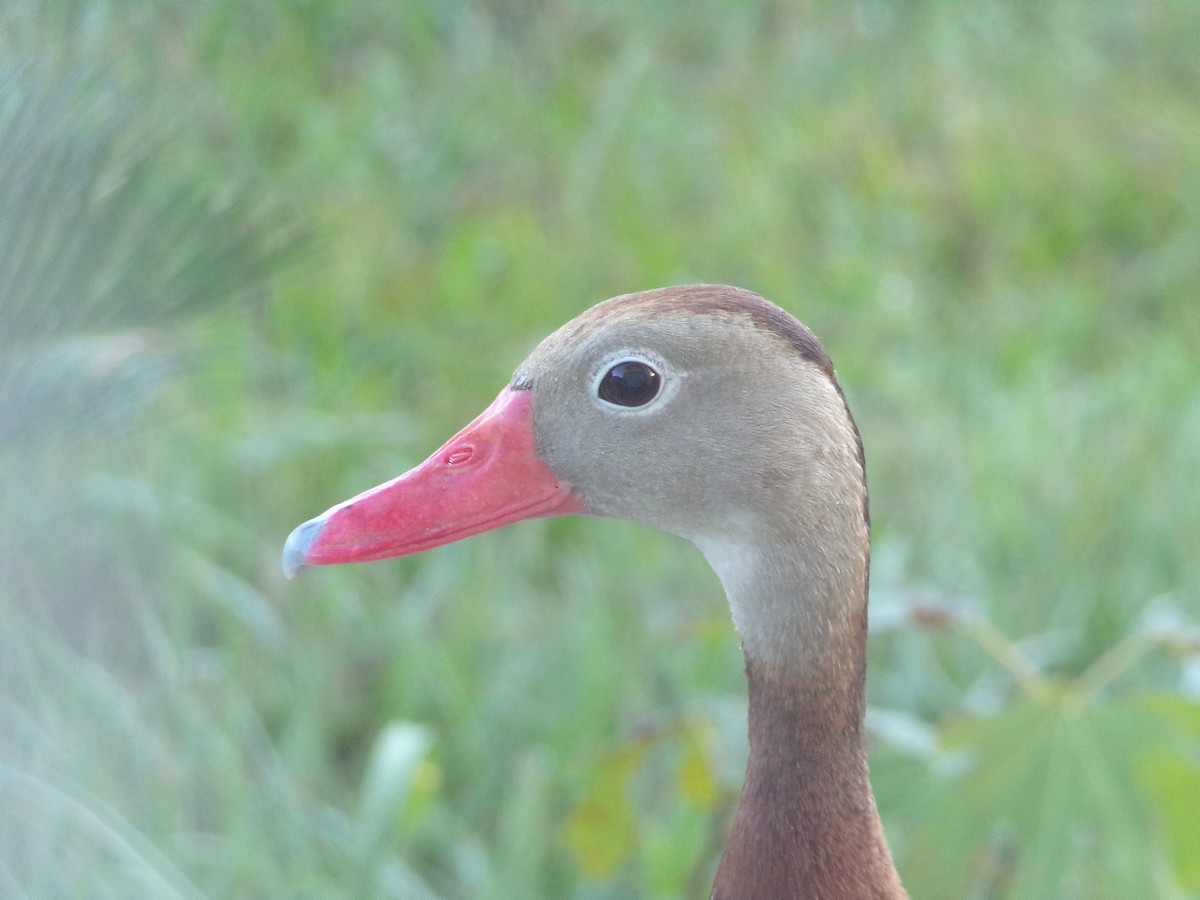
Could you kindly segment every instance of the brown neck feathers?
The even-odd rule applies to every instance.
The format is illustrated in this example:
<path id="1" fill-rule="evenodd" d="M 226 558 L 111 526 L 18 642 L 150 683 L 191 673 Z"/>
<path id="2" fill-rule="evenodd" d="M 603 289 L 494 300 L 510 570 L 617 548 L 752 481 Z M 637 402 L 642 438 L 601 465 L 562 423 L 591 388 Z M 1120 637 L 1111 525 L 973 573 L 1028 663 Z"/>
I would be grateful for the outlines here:
<path id="1" fill-rule="evenodd" d="M 893 900 L 906 897 L 894 868 L 871 793 L 862 743 L 863 690 L 862 661 L 842 660 L 856 671 L 817 670 L 808 677 L 774 671 L 747 658 L 750 756 L 744 788 L 711 894 L 714 900 Z"/>

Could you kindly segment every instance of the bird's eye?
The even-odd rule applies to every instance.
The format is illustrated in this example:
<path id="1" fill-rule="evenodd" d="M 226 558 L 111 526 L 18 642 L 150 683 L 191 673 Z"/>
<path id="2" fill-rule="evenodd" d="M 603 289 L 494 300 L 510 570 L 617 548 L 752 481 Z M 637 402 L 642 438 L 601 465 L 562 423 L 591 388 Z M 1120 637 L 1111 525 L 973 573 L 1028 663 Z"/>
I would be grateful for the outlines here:
<path id="1" fill-rule="evenodd" d="M 597 391 L 599 399 L 624 407 L 637 407 L 644 406 L 655 398 L 661 387 L 661 377 L 656 370 L 642 360 L 623 360 L 613 365 L 600 380 Z"/>

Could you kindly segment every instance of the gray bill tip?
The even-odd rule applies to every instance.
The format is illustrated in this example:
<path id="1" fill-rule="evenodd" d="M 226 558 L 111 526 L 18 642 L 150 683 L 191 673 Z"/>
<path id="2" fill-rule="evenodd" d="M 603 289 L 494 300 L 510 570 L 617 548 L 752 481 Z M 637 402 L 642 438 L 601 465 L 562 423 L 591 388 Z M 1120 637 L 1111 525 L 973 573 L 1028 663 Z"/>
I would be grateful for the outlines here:
<path id="1" fill-rule="evenodd" d="M 318 517 L 302 524 L 293 530 L 286 540 L 283 550 L 282 559 L 282 567 L 284 575 L 289 579 L 293 578 L 305 565 L 308 551 L 319 536 L 326 522 L 325 517 Z"/>

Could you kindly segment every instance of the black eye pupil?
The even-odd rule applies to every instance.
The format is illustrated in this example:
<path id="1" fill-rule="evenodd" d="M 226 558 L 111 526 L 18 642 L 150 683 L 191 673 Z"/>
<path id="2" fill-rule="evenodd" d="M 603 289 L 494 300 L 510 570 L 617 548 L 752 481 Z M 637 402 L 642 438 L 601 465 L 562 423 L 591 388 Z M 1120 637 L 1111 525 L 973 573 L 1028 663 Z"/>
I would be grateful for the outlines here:
<path id="1" fill-rule="evenodd" d="M 607 402 L 626 407 L 638 407 L 649 403 L 657 394 L 660 388 L 661 380 L 660 374 L 644 362 L 628 360 L 617 363 L 610 368 L 601 381 L 598 390 L 599 397 Z"/>

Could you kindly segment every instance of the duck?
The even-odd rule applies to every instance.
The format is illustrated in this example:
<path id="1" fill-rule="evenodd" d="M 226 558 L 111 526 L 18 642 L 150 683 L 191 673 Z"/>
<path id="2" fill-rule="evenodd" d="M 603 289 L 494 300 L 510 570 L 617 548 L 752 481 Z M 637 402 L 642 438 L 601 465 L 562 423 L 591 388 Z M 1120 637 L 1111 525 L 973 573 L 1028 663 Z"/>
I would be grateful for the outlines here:
<path id="1" fill-rule="evenodd" d="M 749 762 L 710 895 L 715 900 L 891 900 L 907 897 L 894 865 L 871 788 L 864 744 L 867 613 L 870 521 L 863 444 L 828 354 L 813 333 L 785 310 L 753 292 L 731 286 L 699 284 L 669 287 L 618 296 L 593 306 L 545 338 L 519 367 L 492 404 L 416 468 L 341 503 L 296 528 L 285 541 L 282 567 L 289 578 L 304 567 L 369 561 L 420 552 L 524 519 L 571 514 L 626 519 L 681 536 L 699 548 L 724 587 L 744 656 L 748 698 Z"/>

